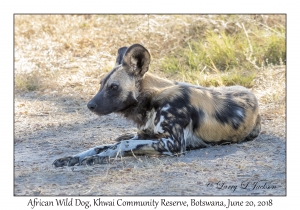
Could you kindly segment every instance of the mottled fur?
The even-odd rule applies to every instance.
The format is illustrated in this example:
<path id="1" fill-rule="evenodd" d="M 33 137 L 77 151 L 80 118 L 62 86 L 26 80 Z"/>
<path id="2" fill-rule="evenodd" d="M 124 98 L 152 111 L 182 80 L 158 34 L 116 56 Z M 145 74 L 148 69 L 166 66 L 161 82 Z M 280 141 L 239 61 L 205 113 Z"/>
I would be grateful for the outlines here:
<path id="1" fill-rule="evenodd" d="M 128 48 L 124 47 L 119 49 L 115 67 L 101 80 L 101 89 L 88 104 L 88 108 L 93 112 L 101 116 L 114 112 L 120 114 L 136 123 L 139 130 L 136 135 L 127 134 L 118 138 L 119 143 L 97 147 L 76 155 L 62 158 L 55 160 L 53 164 L 57 167 L 68 165 L 105 163 L 108 158 L 135 154 L 140 155 L 151 155 L 155 154 L 166 155 L 178 155 L 183 153 L 188 149 L 193 149 L 218 144 L 238 143 L 254 139 L 260 133 L 260 117 L 258 111 L 258 101 L 252 92 L 245 88 L 240 86 L 209 88 L 183 83 L 170 81 L 156 76 L 148 72 L 150 61 L 150 54 L 143 46 L 136 44 Z"/>

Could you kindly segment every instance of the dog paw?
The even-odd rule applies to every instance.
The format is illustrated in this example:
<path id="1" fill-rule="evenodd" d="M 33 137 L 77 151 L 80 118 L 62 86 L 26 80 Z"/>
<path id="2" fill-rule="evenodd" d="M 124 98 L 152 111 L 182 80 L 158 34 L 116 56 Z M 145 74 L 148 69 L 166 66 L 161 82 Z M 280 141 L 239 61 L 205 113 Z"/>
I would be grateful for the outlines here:
<path id="1" fill-rule="evenodd" d="M 89 165 L 89 166 L 97 164 L 103 164 L 108 163 L 108 158 L 106 157 L 101 156 L 97 155 L 92 155 L 94 156 L 88 156 L 83 159 L 80 163 L 80 165 Z"/>
<path id="2" fill-rule="evenodd" d="M 70 166 L 74 166 L 75 164 L 79 164 L 79 157 L 75 156 L 69 156 L 61 158 L 55 160 L 52 164 L 53 165 L 56 167 Z"/>

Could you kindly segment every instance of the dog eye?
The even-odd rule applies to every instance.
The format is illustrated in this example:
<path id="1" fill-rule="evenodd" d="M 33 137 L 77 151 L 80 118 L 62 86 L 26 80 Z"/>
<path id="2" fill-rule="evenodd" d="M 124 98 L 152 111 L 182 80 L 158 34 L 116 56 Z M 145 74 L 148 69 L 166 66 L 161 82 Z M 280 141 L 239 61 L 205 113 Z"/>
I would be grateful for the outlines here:
<path id="1" fill-rule="evenodd" d="M 118 85 L 116 84 L 111 84 L 110 88 L 113 90 L 117 90 L 118 89 Z"/>

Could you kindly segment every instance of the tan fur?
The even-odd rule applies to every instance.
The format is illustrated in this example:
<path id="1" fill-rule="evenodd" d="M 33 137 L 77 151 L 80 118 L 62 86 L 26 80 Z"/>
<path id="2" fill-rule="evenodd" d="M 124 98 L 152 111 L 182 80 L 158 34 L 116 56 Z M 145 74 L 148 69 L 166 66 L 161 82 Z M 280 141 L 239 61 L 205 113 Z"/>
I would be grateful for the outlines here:
<path id="1" fill-rule="evenodd" d="M 155 75 L 148 72 L 144 75 L 144 77 L 141 86 L 141 88 L 143 91 L 147 91 L 153 93 L 158 92 L 163 89 L 167 87 L 173 86 L 174 85 L 172 81 L 162 78 L 159 77 Z"/>
<path id="2" fill-rule="evenodd" d="M 230 124 L 222 124 L 215 119 L 213 115 L 216 111 L 223 108 L 225 98 L 225 93 L 230 92 L 249 92 L 246 96 L 249 100 L 255 102 L 256 100 L 254 95 L 244 87 L 235 86 L 233 87 L 220 87 L 212 89 L 222 95 L 214 96 L 205 89 L 190 88 L 191 92 L 190 102 L 192 106 L 204 110 L 205 116 L 199 128 L 195 130 L 195 135 L 209 142 L 216 143 L 220 141 L 226 141 L 234 143 L 240 142 L 240 141 L 248 136 L 255 126 L 258 113 L 257 107 L 254 111 L 247 105 L 246 106 L 245 98 L 235 96 L 234 101 L 245 108 L 244 124 L 243 122 L 236 131 Z M 179 86 L 166 79 L 159 78 L 151 74 L 146 73 L 143 83 L 143 89 L 154 91 L 153 100 L 160 101 L 171 101 L 178 97 L 181 97 L 181 92 L 178 90 Z"/>
<path id="3" fill-rule="evenodd" d="M 138 93 L 138 92 L 136 89 L 134 80 L 131 79 L 128 75 L 122 68 L 123 67 L 117 67 L 118 69 L 112 74 L 107 82 L 107 85 L 109 85 L 117 80 L 122 88 L 123 89 L 127 91 L 123 91 L 120 97 L 121 100 L 124 101 L 126 100 L 126 96 L 127 97 L 129 92 L 133 92 L 135 97 Z"/>
<path id="4" fill-rule="evenodd" d="M 210 92 L 202 90 L 196 89 L 191 89 L 191 97 L 190 101 L 192 106 L 201 108 L 201 109 L 205 110 L 206 113 L 210 114 L 214 113 L 216 109 L 218 109 L 219 104 L 218 102 L 220 101 L 213 99 L 213 98 Z"/>
<path id="5" fill-rule="evenodd" d="M 199 96 L 203 96 L 203 98 L 199 97 L 190 97 L 193 98 L 192 104 L 196 107 L 198 107 L 206 112 L 206 115 L 200 127 L 195 131 L 196 135 L 205 140 L 211 142 L 226 141 L 234 143 L 240 142 L 242 140 L 252 131 L 255 125 L 258 113 L 257 107 L 254 111 L 246 104 L 245 98 L 235 97 L 234 100 L 236 103 L 245 108 L 245 112 L 244 123 L 240 125 L 236 131 L 230 124 L 222 124 L 219 122 L 212 116 L 215 112 L 215 110 L 222 109 L 223 103 L 225 99 L 224 94 L 217 97 L 212 97 L 211 93 L 203 93 Z M 223 88 L 216 88 L 222 93 L 230 91 L 246 91 L 249 93 L 245 96 L 251 101 L 256 101 L 255 96 L 251 92 L 244 88 L 240 87 L 235 88 L 231 87 L 226 90 Z M 192 95 L 198 95 L 202 91 L 194 90 Z"/>
<path id="6" fill-rule="evenodd" d="M 153 97 L 153 101 L 154 100 L 159 102 L 172 101 L 177 98 L 182 97 L 182 93 L 177 89 L 180 87 L 176 86 L 172 86 L 168 87 L 162 88 L 160 90 L 156 92 L 157 94 Z"/>

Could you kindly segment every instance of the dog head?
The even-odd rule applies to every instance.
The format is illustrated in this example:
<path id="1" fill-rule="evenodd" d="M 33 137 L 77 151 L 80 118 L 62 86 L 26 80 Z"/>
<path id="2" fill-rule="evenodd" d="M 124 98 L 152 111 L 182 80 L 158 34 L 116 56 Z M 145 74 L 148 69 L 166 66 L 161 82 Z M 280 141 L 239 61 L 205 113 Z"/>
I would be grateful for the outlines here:
<path id="1" fill-rule="evenodd" d="M 128 47 L 123 47 L 118 50 L 118 54 L 115 67 L 102 79 L 100 83 L 101 85 L 100 89 L 87 105 L 88 108 L 94 113 L 98 115 L 104 115 L 109 114 L 113 112 L 119 112 L 137 103 L 137 98 L 139 94 L 139 85 L 144 75 L 148 70 L 150 62 L 150 55 L 147 49 L 142 46 L 143 45 L 135 44 L 127 48 Z"/>

